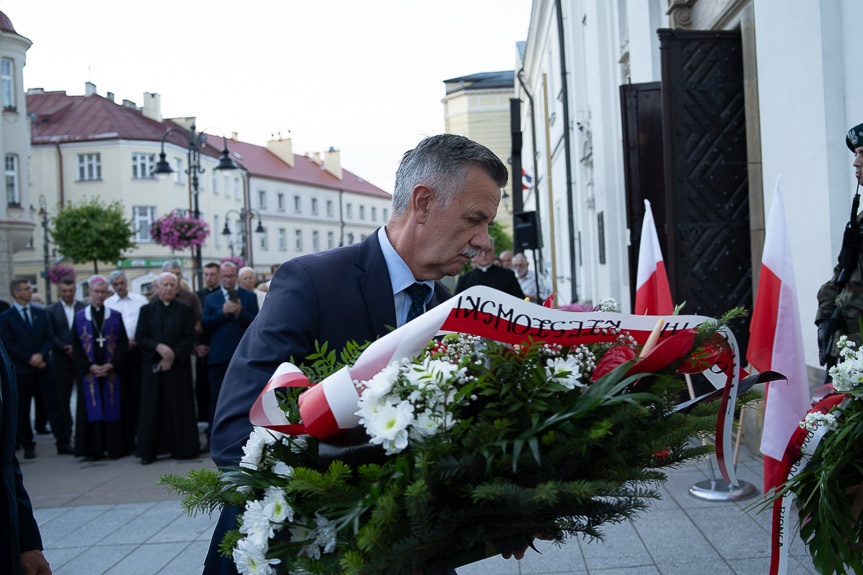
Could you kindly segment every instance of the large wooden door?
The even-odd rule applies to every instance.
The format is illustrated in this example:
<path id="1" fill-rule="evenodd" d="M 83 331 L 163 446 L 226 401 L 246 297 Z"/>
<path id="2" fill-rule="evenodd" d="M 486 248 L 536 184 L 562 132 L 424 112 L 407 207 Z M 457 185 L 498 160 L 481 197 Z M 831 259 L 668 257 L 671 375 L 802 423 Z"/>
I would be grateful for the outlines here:
<path id="1" fill-rule="evenodd" d="M 671 291 L 677 302 L 686 301 L 686 312 L 717 317 L 732 307 L 752 308 L 752 271 L 750 245 L 748 185 L 741 36 L 737 31 L 704 32 L 660 30 L 662 70 L 664 170 L 666 193 L 666 218 L 669 223 L 668 248 Z M 737 321 L 732 327 L 744 353 L 748 342 L 748 318 Z"/>

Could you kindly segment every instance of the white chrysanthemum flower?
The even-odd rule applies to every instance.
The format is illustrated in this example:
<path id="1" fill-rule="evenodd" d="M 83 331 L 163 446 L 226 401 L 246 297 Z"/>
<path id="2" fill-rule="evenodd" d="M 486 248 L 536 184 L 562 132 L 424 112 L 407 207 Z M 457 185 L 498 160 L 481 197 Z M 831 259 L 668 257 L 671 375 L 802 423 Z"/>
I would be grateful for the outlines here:
<path id="1" fill-rule="evenodd" d="M 264 448 L 266 444 L 263 435 L 259 433 L 260 427 L 255 427 L 251 433 L 248 440 L 243 446 L 243 450 L 244 454 L 240 461 L 240 466 L 246 468 L 254 470 L 258 469 L 263 455 Z"/>
<path id="2" fill-rule="evenodd" d="M 290 523 L 294 518 L 294 510 L 287 501 L 284 490 L 275 486 L 271 486 L 265 489 L 265 495 L 262 502 L 264 515 L 269 517 L 270 521 L 280 524 L 286 521 Z"/>
<path id="3" fill-rule="evenodd" d="M 393 362 L 388 365 L 370 380 L 362 382 L 363 387 L 364 385 L 363 393 L 371 397 L 381 398 L 389 394 L 398 379 L 401 366 L 401 362 Z"/>
<path id="4" fill-rule="evenodd" d="M 358 402 L 358 409 L 354 414 L 359 416 L 361 425 L 366 425 L 375 415 L 380 407 L 385 403 L 384 398 L 378 397 L 372 394 L 366 395 L 365 389 L 362 393 Z"/>
<path id="5" fill-rule="evenodd" d="M 303 452 L 307 445 L 308 435 L 301 435 L 295 436 L 285 435 L 282 440 L 282 443 L 289 446 L 292 453 L 296 453 L 298 454 Z"/>
<path id="6" fill-rule="evenodd" d="M 282 461 L 277 461 L 271 470 L 277 475 L 284 478 L 290 478 L 293 476 L 294 470 L 293 468 Z"/>
<path id="7" fill-rule="evenodd" d="M 613 298 L 605 298 L 600 301 L 598 305 L 599 311 L 604 312 L 617 312 L 617 301 Z"/>
<path id="8" fill-rule="evenodd" d="M 377 408 L 376 412 L 366 419 L 365 425 L 373 443 L 383 445 L 388 456 L 401 452 L 406 448 L 408 443 L 408 427 L 414 420 L 414 408 L 409 402 L 403 401 L 395 405 L 389 400 Z"/>
<path id="9" fill-rule="evenodd" d="M 238 572 L 244 575 L 274 575 L 275 571 L 272 566 L 281 562 L 279 559 L 267 559 L 265 555 L 267 548 L 255 544 L 247 538 L 238 540 L 237 545 L 232 554 Z"/>
<path id="10" fill-rule="evenodd" d="M 269 517 L 265 510 L 262 502 L 257 500 L 247 502 L 242 518 L 242 525 L 239 529 L 240 533 L 245 534 L 247 539 L 257 546 L 262 547 L 265 553 L 268 547 L 268 540 L 274 536 L 274 530 Z"/>
<path id="11" fill-rule="evenodd" d="M 307 529 L 303 529 L 300 539 L 309 541 L 309 543 L 300 549 L 299 555 L 304 555 L 314 559 L 320 559 L 321 553 L 331 553 L 336 547 L 336 534 L 335 525 L 326 518 L 316 512 L 315 519 L 316 528 L 312 530 Z"/>
<path id="12" fill-rule="evenodd" d="M 411 426 L 410 436 L 413 438 L 419 438 L 433 436 L 437 433 L 441 425 L 441 417 L 435 414 L 429 409 L 417 414 L 415 422 Z"/>
<path id="13" fill-rule="evenodd" d="M 841 336 L 837 344 L 841 362 L 831 368 L 829 372 L 833 381 L 833 386 L 836 391 L 843 393 L 851 393 L 860 394 L 863 390 L 863 353 L 859 350 L 855 350 L 856 345 L 853 341 L 848 340 L 847 336 Z"/>
<path id="14" fill-rule="evenodd" d="M 586 385 L 580 381 L 581 375 L 581 366 L 576 357 L 570 356 L 564 359 L 559 357 L 550 358 L 546 360 L 546 374 L 549 379 L 554 379 L 566 388 L 571 390 L 577 387 L 586 387 Z"/>

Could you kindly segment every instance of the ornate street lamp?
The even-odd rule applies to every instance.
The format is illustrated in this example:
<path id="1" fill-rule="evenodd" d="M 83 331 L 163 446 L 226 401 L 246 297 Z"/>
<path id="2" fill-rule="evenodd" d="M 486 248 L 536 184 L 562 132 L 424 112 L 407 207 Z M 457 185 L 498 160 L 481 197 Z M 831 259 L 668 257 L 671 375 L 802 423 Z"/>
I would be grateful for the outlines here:
<path id="1" fill-rule="evenodd" d="M 193 217 L 200 220 L 199 201 L 199 182 L 198 175 L 205 172 L 200 163 L 200 156 L 201 150 L 207 139 L 207 134 L 196 132 L 196 127 L 193 123 L 188 131 L 178 128 L 169 128 L 161 138 L 161 148 L 159 159 L 153 171 L 154 175 L 168 175 L 174 172 L 166 158 L 165 142 L 170 134 L 176 132 L 182 133 L 187 136 L 188 166 L 186 173 L 189 175 L 193 198 Z M 238 167 L 231 158 L 227 145 L 227 138 L 223 136 L 223 148 L 218 164 L 215 169 L 222 170 L 234 170 Z M 193 248 L 196 285 L 196 289 L 203 286 L 201 246 L 197 246 Z"/>
<path id="2" fill-rule="evenodd" d="M 258 220 L 254 233 L 261 234 L 266 232 L 262 225 L 260 213 L 256 210 L 249 208 L 248 210 L 243 208 L 238 211 L 233 209 L 228 211 L 225 215 L 225 225 L 221 233 L 225 236 L 230 236 L 232 233 L 229 226 L 229 215 L 233 213 L 239 216 L 240 235 L 242 239 L 241 256 L 246 261 L 246 245 L 251 241 L 249 237 L 249 228 L 252 226 L 250 221 L 253 216 L 257 216 Z M 248 265 L 252 266 L 251 258 L 249 257 Z M 233 247 L 231 243 L 232 254 L 233 256 Z M 249 256 L 251 256 L 251 250 L 250 248 Z"/>
<path id="3" fill-rule="evenodd" d="M 43 230 L 43 247 L 44 269 L 45 291 L 45 301 L 46 305 L 51 304 L 51 291 L 49 278 L 50 266 L 49 222 L 47 207 L 47 201 L 45 195 L 40 195 L 39 200 L 39 215 L 43 218 L 41 223 Z"/>

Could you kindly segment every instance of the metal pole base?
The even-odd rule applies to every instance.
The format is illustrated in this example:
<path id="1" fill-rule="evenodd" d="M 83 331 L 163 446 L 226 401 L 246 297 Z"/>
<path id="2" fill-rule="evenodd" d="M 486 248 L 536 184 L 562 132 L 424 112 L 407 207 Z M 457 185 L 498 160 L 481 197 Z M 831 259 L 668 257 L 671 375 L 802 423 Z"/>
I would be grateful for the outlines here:
<path id="1" fill-rule="evenodd" d="M 689 488 L 690 495 L 699 499 L 718 502 L 729 501 L 737 501 L 747 499 L 756 496 L 758 492 L 757 488 L 752 484 L 746 481 L 740 480 L 740 485 L 736 487 L 720 479 L 716 481 L 706 480 L 697 483 Z"/>

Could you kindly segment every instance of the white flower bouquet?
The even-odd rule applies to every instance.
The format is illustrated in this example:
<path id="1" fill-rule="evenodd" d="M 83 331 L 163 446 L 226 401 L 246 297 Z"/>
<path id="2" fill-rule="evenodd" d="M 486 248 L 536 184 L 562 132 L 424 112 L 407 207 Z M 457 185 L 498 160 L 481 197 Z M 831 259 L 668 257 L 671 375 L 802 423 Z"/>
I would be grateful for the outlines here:
<path id="1" fill-rule="evenodd" d="M 208 511 L 225 504 L 245 507 L 238 529 L 223 540 L 221 549 L 231 554 L 241 573 L 271 574 L 278 568 L 292 573 L 403 574 L 434 566 L 457 566 L 525 546 L 538 536 L 562 542 L 572 536 L 602 537 L 600 526 L 633 516 L 657 496 L 656 483 L 666 479 L 662 469 L 701 455 L 711 448 L 691 444 L 690 438 L 714 430 L 716 408 L 698 405 L 692 411 L 674 410 L 686 388 L 676 368 L 703 369 L 720 323 L 706 323 L 671 336 L 643 360 L 636 359 L 641 348 L 625 330 L 605 334 L 605 342 L 567 347 L 528 340 L 520 345 L 508 345 L 464 334 L 452 334 L 431 343 L 415 358 L 395 360 L 368 380 L 354 382 L 361 391 L 356 409 L 362 443 L 374 445 L 376 454 L 360 461 L 322 457 L 326 441 L 314 437 L 288 435 L 257 426 L 251 434 L 238 470 L 222 473 L 198 470 L 188 478 L 166 477 L 162 481 L 186 495 L 185 504 L 190 511 Z M 341 368 L 325 345 L 304 364 L 311 381 L 318 381 Z M 297 387 L 280 390 L 280 404 L 291 421 L 296 421 Z M 342 360 L 350 365 L 359 353 L 355 354 Z"/>

